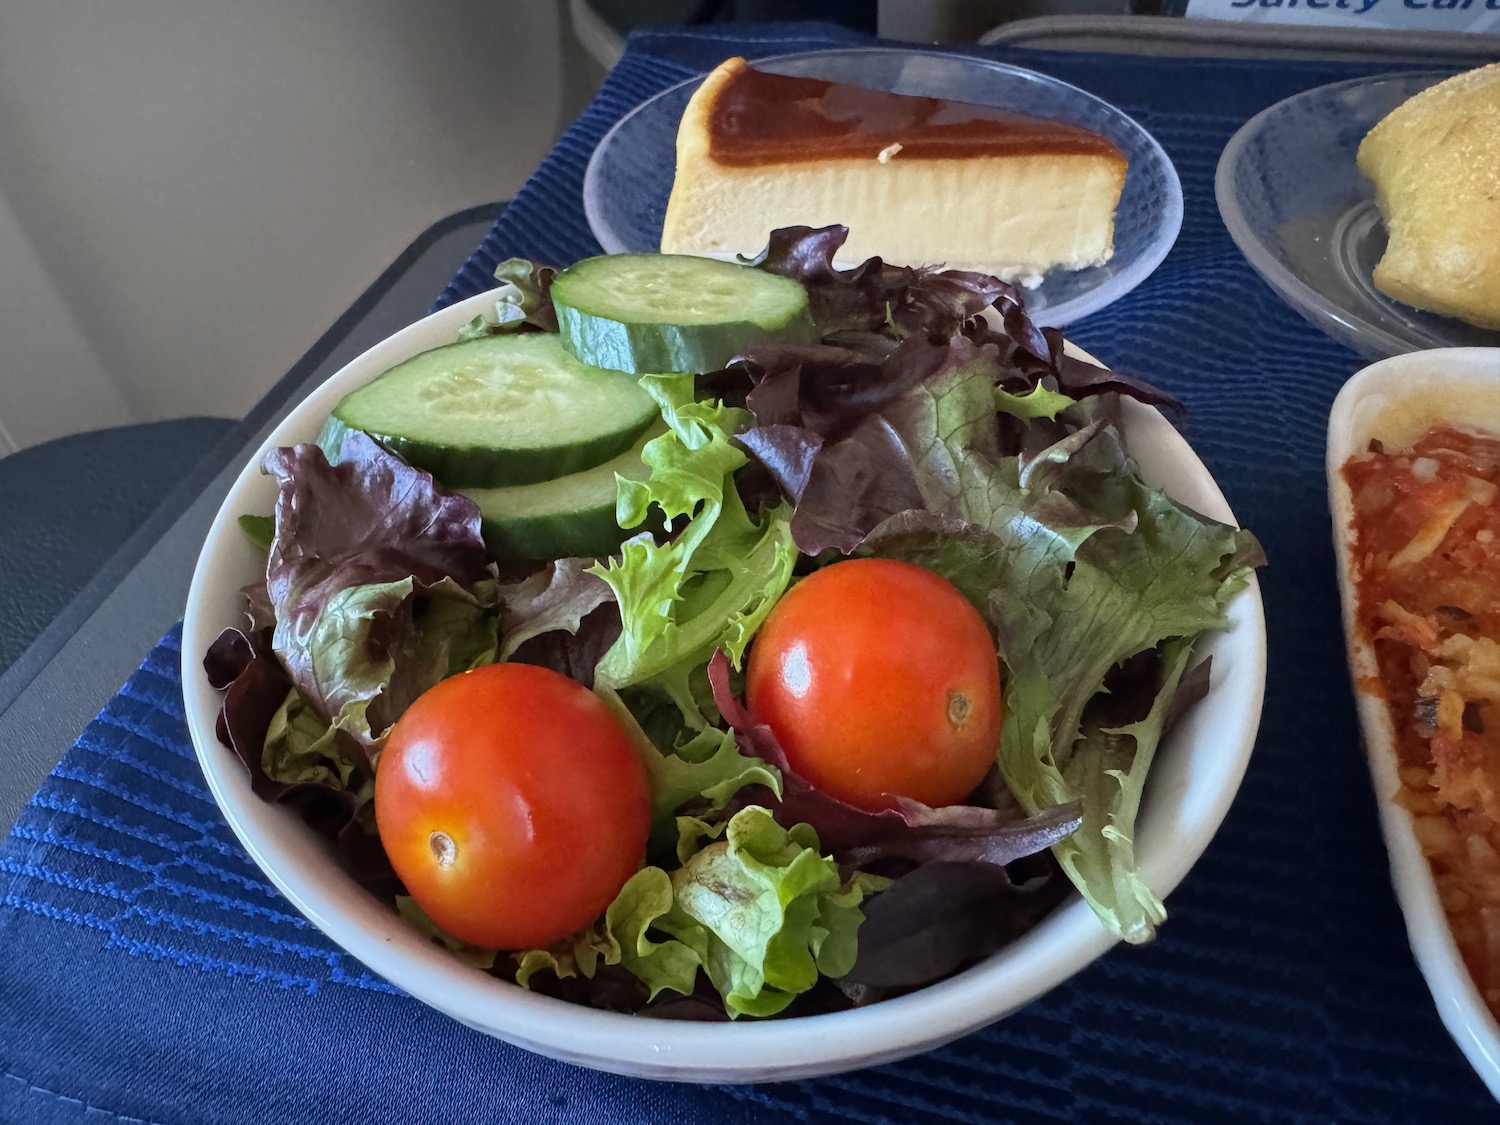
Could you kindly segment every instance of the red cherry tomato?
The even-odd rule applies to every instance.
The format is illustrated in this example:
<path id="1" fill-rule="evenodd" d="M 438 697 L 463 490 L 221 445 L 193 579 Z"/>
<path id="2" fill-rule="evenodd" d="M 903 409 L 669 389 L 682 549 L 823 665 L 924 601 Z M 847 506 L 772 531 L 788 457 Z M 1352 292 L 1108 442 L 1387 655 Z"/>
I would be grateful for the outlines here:
<path id="1" fill-rule="evenodd" d="M 575 681 L 548 669 L 520 664 L 497 664 L 446 679 L 419 697 L 395 724 L 378 762 L 375 795 L 376 826 L 392 865 L 414 899 L 439 926 L 467 942 L 488 948 L 521 949 L 546 945 L 585 927 L 600 916 L 641 862 L 649 828 L 651 796 L 646 772 L 626 731 L 598 697 Z"/>
<path id="2" fill-rule="evenodd" d="M 995 761 L 1001 718 L 998 655 L 983 619 L 951 583 L 924 568 L 898 561 L 874 558 L 838 562 L 801 579 L 778 603 L 754 637 L 747 666 L 746 701 L 753 718 L 777 734 L 792 768 L 823 791 L 861 808 L 879 811 L 900 795 L 935 807 L 959 802 L 975 788 Z"/>

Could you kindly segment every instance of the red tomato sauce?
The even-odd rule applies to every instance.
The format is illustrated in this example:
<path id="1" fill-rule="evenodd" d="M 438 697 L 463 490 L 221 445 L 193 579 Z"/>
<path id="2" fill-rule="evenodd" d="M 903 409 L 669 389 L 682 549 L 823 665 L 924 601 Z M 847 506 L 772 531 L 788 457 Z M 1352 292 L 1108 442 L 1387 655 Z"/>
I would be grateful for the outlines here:
<path id="1" fill-rule="evenodd" d="M 1373 641 L 1380 682 L 1358 685 L 1386 699 L 1396 737 L 1402 787 L 1395 799 L 1412 813 L 1415 832 L 1431 865 L 1440 898 L 1465 963 L 1491 1010 L 1500 1016 L 1500 438 L 1439 427 L 1403 452 L 1376 449 L 1347 463 L 1342 471 L 1354 497 L 1359 630 Z"/>

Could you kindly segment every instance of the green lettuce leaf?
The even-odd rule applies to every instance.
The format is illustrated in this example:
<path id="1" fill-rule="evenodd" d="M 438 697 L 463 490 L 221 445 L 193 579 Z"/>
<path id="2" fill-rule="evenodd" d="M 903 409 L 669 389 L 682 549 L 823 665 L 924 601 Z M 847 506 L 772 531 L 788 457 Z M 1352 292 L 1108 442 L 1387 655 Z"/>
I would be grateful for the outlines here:
<path id="1" fill-rule="evenodd" d="M 665 776 L 668 790 L 689 794 L 670 806 L 674 812 L 696 796 L 704 799 L 710 812 L 722 810 L 740 789 L 748 785 L 764 785 L 779 797 L 781 792 L 781 772 L 760 758 L 745 755 L 739 750 L 734 731 L 708 727 L 667 755 Z"/>
<path id="2" fill-rule="evenodd" d="M 319 686 L 324 699 L 341 703 L 331 722 L 332 728 L 345 731 L 374 751 L 391 725 L 419 694 L 448 676 L 493 662 L 498 652 L 498 617 L 488 609 L 494 598 L 494 583 L 479 583 L 474 594 L 445 577 L 426 590 L 420 608 L 414 603 L 415 583 L 410 576 L 396 581 L 347 587 L 330 596 L 310 622 L 308 630 L 297 642 L 306 659 L 307 674 Z M 398 638 L 394 644 L 388 639 L 394 631 Z"/>
<path id="3" fill-rule="evenodd" d="M 653 940 L 647 931 L 671 909 L 673 896 L 670 879 L 661 869 L 648 867 L 637 872 L 623 887 L 598 925 L 548 948 L 529 950 L 515 955 L 518 963 L 516 982 L 526 988 L 537 972 L 550 972 L 562 979 L 578 976 L 591 979 L 601 964 L 622 966 L 648 986 L 649 1000 L 665 989 L 690 995 L 701 961 L 699 954 L 675 939 Z"/>
<path id="4" fill-rule="evenodd" d="M 242 514 L 237 519 L 238 525 L 249 541 L 258 548 L 269 551 L 274 541 L 275 533 L 275 521 L 273 517 L 248 514 Z"/>
<path id="5" fill-rule="evenodd" d="M 797 556 L 785 505 L 768 513 L 760 524 L 749 515 L 734 486 L 733 473 L 747 462 L 746 454 L 731 439 L 749 420 L 744 410 L 694 400 L 691 375 L 646 375 L 640 383 L 658 401 L 670 431 L 646 444 L 642 456 L 652 473 L 645 481 L 621 481 L 617 515 L 622 528 L 643 523 L 651 506 L 659 507 L 674 538 L 662 543 L 646 533 L 625 541 L 620 556 L 591 570 L 611 587 L 620 608 L 622 632 L 597 666 L 595 684 L 609 688 L 648 684 L 667 694 L 695 729 L 707 724 L 694 684 L 715 650 L 723 648 L 738 667 L 750 638 L 787 586 Z"/>
<path id="6" fill-rule="evenodd" d="M 727 826 L 727 820 L 710 821 L 699 817 L 685 815 L 674 818 L 676 836 L 675 853 L 678 865 L 684 864 L 703 847 L 707 841 L 719 839 Z"/>
<path id="7" fill-rule="evenodd" d="M 774 1016 L 823 976 L 836 977 L 850 971 L 857 952 L 856 933 L 864 917 L 859 907 L 864 898 L 890 884 L 888 880 L 862 873 L 842 881 L 836 862 L 820 854 L 816 834 L 805 824 L 784 830 L 764 807 L 746 806 L 729 821 L 721 839 L 702 848 L 671 875 L 673 906 L 657 924 L 698 955 L 731 1016 Z"/>
<path id="8" fill-rule="evenodd" d="M 358 764 L 338 746 L 337 732 L 310 707 L 296 689 L 292 688 L 271 718 L 265 738 L 262 760 L 265 775 L 273 781 L 288 785 L 307 782 L 324 784 L 337 788 L 348 788 Z"/>
<path id="9" fill-rule="evenodd" d="M 1112 427 L 1091 424 L 1028 465 L 1020 474 L 1021 513 L 1039 524 L 1077 507 L 1072 497 L 1088 496 L 1091 509 L 1063 534 L 1072 549 L 1043 552 L 1023 598 L 1006 586 L 997 587 L 989 606 L 1009 673 L 999 763 L 1007 785 L 1030 812 L 1081 799 L 1085 826 L 1053 848 L 1061 864 L 1109 930 L 1130 942 L 1148 941 L 1164 915 L 1163 906 L 1134 870 L 1133 827 L 1147 771 L 1172 694 L 1185 669 L 1193 638 L 1226 625 L 1225 604 L 1245 586 L 1258 549 L 1249 533 L 1203 518 L 1143 483 Z M 1082 731 L 1084 712 L 1116 665 L 1179 637 L 1187 640 L 1164 647 L 1165 675 L 1148 717 L 1108 739 Z"/>
<path id="10" fill-rule="evenodd" d="M 1075 400 L 1063 393 L 1051 389 L 1040 383 L 1021 394 L 1012 393 L 1000 387 L 994 388 L 994 399 L 995 409 L 1025 420 L 1038 419 L 1054 419 L 1062 412 L 1075 404 Z"/>
<path id="11" fill-rule="evenodd" d="M 1113 916 L 1115 929 L 1128 939 L 1160 923 L 1166 915 L 1163 905 L 1135 875 L 1134 826 L 1144 788 L 1145 779 L 1166 724 L 1166 717 L 1194 650 L 1191 638 L 1176 638 L 1162 644 L 1162 682 L 1144 719 L 1116 727 L 1087 723 L 1061 771 L 1066 786 L 1083 797 L 1084 821 L 1075 837 L 1053 846 L 1056 855 L 1096 910 L 1108 910 Z"/>
<path id="12" fill-rule="evenodd" d="M 1072 404 L 1059 416 L 1054 444 L 1019 457 L 995 457 L 996 444 L 983 422 L 983 399 L 991 394 L 975 370 L 952 366 L 904 397 L 900 409 L 885 408 L 906 437 L 927 507 L 890 516 L 866 535 L 858 552 L 904 559 L 946 576 L 994 625 L 1008 672 L 999 764 L 1008 786 L 1032 815 L 1081 801 L 1084 826 L 1052 850 L 1109 930 L 1131 941 L 1148 941 L 1163 914 L 1162 905 L 1136 875 L 1133 845 L 1135 814 L 1160 731 L 1143 718 L 1131 736 L 1083 737 L 1084 710 L 1105 691 L 1110 670 L 1139 653 L 1151 653 L 1171 638 L 1192 638 L 1225 625 L 1225 605 L 1245 584 L 1259 553 L 1250 534 L 1205 519 L 1144 484 L 1114 429 L 1097 403 Z M 1170 670 L 1139 702 L 1138 716 L 1159 703 L 1163 717 L 1183 668 Z"/>
<path id="13" fill-rule="evenodd" d="M 934 371 L 881 409 L 882 416 L 905 449 L 926 512 L 942 516 L 955 516 L 983 525 L 993 504 L 991 482 L 1000 454 L 994 395 L 995 355 L 955 337 Z"/>
<path id="14" fill-rule="evenodd" d="M 779 797 L 781 793 L 781 772 L 762 759 L 741 754 L 733 731 L 708 727 L 667 753 L 662 752 L 648 736 L 615 691 L 597 686 L 596 691 L 630 734 L 648 774 L 653 798 L 652 819 L 653 845 L 670 841 L 675 832 L 675 813 L 688 804 L 703 816 L 723 809 L 740 789 L 750 785 L 765 785 Z"/>
<path id="15" fill-rule="evenodd" d="M 533 976 L 547 971 L 562 980 L 577 977 L 592 978 L 601 959 L 607 964 L 609 946 L 602 932 L 592 928 L 546 947 L 532 949 L 512 954 L 517 963 L 515 982 L 523 988 L 530 988 Z"/>
<path id="16" fill-rule="evenodd" d="M 648 936 L 648 930 L 670 911 L 673 901 L 671 879 L 660 868 L 645 868 L 634 876 L 611 905 L 606 915 L 606 927 L 619 949 L 619 964 L 648 986 L 650 1000 L 665 989 L 685 995 L 691 994 L 701 961 L 699 953 L 671 937 L 657 942 Z"/>

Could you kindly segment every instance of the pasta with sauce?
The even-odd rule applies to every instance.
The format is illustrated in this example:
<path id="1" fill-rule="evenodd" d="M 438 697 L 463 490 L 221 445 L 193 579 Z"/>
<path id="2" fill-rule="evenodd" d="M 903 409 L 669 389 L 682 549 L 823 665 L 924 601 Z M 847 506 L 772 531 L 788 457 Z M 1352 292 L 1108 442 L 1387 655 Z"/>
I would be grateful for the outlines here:
<path id="1" fill-rule="evenodd" d="M 1391 452 L 1377 446 L 1343 466 L 1353 500 L 1359 627 L 1371 638 L 1379 671 L 1378 682 L 1359 685 L 1386 700 L 1395 734 L 1402 789 L 1395 799 L 1412 813 L 1414 829 L 1431 866 L 1440 899 L 1466 966 L 1489 1007 L 1500 1016 L 1500 437 L 1444 427 L 1432 430 L 1406 451 Z"/>

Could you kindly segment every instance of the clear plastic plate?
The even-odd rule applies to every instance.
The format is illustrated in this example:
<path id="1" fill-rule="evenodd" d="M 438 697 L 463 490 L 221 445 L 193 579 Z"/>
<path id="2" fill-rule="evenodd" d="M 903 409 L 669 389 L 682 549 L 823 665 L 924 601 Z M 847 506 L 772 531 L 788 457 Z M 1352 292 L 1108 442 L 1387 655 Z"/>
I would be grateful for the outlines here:
<path id="1" fill-rule="evenodd" d="M 1219 209 L 1230 234 L 1251 265 L 1302 317 L 1371 360 L 1422 349 L 1467 346 L 1500 346 L 1500 333 L 1415 309 L 1392 300 L 1375 289 L 1371 272 L 1385 250 L 1386 232 L 1374 202 L 1374 188 L 1358 171 L 1355 160 L 1360 141 L 1386 114 L 1418 92 L 1451 75 L 1452 71 L 1424 71 L 1355 79 L 1312 89 L 1275 104 L 1246 123 L 1227 144 L 1216 171 L 1216 193 Z"/>
<path id="2" fill-rule="evenodd" d="M 1141 284 L 1165 258 L 1180 230 L 1183 213 L 1182 190 L 1175 169 L 1157 141 L 1125 113 L 1089 93 L 1045 75 L 981 58 L 920 50 L 855 48 L 784 55 L 755 61 L 755 67 L 778 73 L 818 78 L 913 95 L 941 97 L 1000 107 L 1084 126 L 1112 140 L 1130 161 L 1116 220 L 1114 256 L 1104 265 L 1074 271 L 1052 270 L 1028 294 L 1028 309 L 1048 324 L 1064 326 L 1106 306 Z M 657 251 L 675 171 L 675 143 L 680 118 L 701 77 L 676 84 L 630 112 L 602 140 L 591 157 L 584 180 L 584 210 L 593 233 L 608 253 Z"/>

